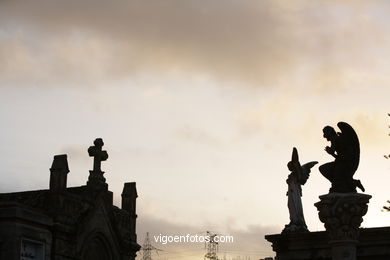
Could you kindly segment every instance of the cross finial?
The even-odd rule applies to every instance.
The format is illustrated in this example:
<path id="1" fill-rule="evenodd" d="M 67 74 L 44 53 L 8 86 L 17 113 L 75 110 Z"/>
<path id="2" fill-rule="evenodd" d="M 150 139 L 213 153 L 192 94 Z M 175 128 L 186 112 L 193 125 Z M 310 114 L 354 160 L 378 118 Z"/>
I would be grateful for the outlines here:
<path id="1" fill-rule="evenodd" d="M 88 186 L 98 187 L 102 187 L 99 185 L 103 184 L 104 185 L 102 186 L 107 188 L 106 180 L 103 176 L 103 172 L 101 168 L 102 161 L 103 161 L 107 160 L 108 156 L 107 151 L 103 151 L 102 148 L 104 144 L 102 139 L 97 137 L 93 143 L 95 145 L 88 148 L 88 152 L 89 156 L 93 157 L 93 170 L 89 172 L 88 183 L 87 181 Z"/>
<path id="2" fill-rule="evenodd" d="M 103 140 L 101 138 L 97 138 L 96 140 L 95 138 L 94 145 L 96 146 L 90 146 L 88 150 L 89 155 L 90 157 L 94 157 L 93 170 L 95 172 L 102 172 L 101 169 L 101 162 L 107 160 L 108 158 L 108 156 L 107 151 L 103 151 L 102 148 L 104 144 Z"/>

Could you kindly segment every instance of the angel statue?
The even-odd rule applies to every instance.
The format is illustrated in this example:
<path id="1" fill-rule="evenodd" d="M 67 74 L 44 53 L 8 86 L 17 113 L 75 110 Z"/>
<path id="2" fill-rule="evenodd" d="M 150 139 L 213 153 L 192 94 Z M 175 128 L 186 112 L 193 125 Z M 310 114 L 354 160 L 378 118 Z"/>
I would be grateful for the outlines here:
<path id="1" fill-rule="evenodd" d="M 330 142 L 330 146 L 325 147 L 325 151 L 336 159 L 332 162 L 326 163 L 320 166 L 319 170 L 323 176 L 327 178 L 332 184 L 330 192 L 337 192 L 341 193 L 356 192 L 356 186 L 364 192 L 365 190 L 360 181 L 352 178 L 359 165 L 360 149 L 359 141 L 356 133 L 350 125 L 344 122 L 339 122 L 337 125 L 342 132 L 336 132 L 332 126 L 325 126 L 323 129 L 323 136 Z"/>
<path id="2" fill-rule="evenodd" d="M 301 185 L 304 185 L 308 179 L 311 168 L 319 162 L 313 161 L 302 165 L 300 164 L 297 150 L 294 146 L 291 161 L 286 165 L 291 172 L 288 177 L 286 181 L 288 185 L 288 189 L 287 193 L 288 199 L 288 206 L 290 217 L 290 224 L 286 225 L 282 233 L 295 232 L 308 232 L 307 226 L 305 222 L 301 198 L 302 196 L 302 190 Z"/>

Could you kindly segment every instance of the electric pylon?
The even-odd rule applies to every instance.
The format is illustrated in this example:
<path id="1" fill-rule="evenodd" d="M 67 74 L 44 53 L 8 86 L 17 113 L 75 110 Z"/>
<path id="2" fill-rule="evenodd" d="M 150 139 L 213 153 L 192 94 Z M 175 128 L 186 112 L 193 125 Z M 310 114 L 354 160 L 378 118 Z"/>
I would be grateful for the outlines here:
<path id="1" fill-rule="evenodd" d="M 214 238 L 218 235 L 216 234 L 212 234 L 211 232 L 207 231 L 207 235 L 209 238 L 209 240 L 205 245 L 207 251 L 204 257 L 205 260 L 209 259 L 212 260 L 217 260 L 219 259 L 217 255 L 218 249 L 218 242 L 216 242 Z"/>
<path id="2" fill-rule="evenodd" d="M 149 231 L 148 233 L 147 231 L 145 240 L 141 248 L 142 252 L 142 260 L 153 260 L 152 257 L 152 251 L 155 250 L 157 252 L 162 250 L 155 247 L 151 244 L 149 237 Z"/>

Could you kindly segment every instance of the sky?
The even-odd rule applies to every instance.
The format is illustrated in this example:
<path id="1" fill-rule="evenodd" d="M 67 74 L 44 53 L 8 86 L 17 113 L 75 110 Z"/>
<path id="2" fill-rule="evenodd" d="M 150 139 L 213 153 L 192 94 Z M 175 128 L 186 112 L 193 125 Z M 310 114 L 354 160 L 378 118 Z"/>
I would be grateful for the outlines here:
<path id="1" fill-rule="evenodd" d="M 203 233 L 208 230 L 221 234 L 232 234 L 235 240 L 233 244 L 221 244 L 219 256 L 229 258 L 240 256 L 254 259 L 274 255 L 263 235 L 279 233 L 289 221 L 286 192 L 287 164 L 291 157 L 292 147 L 297 147 L 302 163 L 317 160 L 319 165 L 333 160 L 323 149 L 329 144 L 322 136 L 322 128 L 327 125 L 336 126 L 340 120 L 352 125 L 360 138 L 361 150 L 360 166 L 356 174 L 372 197 L 362 227 L 390 226 L 390 214 L 380 210 L 390 196 L 388 190 L 390 161 L 382 156 L 389 153 L 389 131 L 390 57 L 390 5 L 389 1 L 309 0 L 284 1 L 220 0 L 207 1 L 191 0 L 120 0 L 115 2 L 104 0 L 67 1 L 39 0 L 34 1 L 2 0 L 0 4 L 0 116 L 1 126 L 0 147 L 0 192 L 6 192 L 48 188 L 49 168 L 55 154 L 67 153 L 69 164 L 68 186 L 78 186 L 86 183 L 93 162 L 86 151 L 96 137 L 103 138 L 110 158 L 101 165 L 118 206 L 124 182 L 136 181 L 139 197 L 137 203 L 139 244 L 143 243 L 145 233 L 175 235 Z M 310 231 L 324 230 L 313 204 L 330 189 L 330 184 L 319 172 L 316 165 L 303 189 L 303 205 L 307 224 Z M 162 250 L 156 259 L 198 259 L 205 254 L 204 244 L 173 244 L 167 245 L 153 244 Z"/>

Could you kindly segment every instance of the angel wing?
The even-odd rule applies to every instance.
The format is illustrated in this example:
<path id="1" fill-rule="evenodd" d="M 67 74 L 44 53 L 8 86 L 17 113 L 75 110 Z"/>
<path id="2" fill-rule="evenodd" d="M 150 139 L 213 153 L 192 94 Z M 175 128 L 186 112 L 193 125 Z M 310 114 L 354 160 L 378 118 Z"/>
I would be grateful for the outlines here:
<path id="1" fill-rule="evenodd" d="M 300 182 L 303 186 L 306 183 L 309 177 L 311 170 L 312 167 L 318 163 L 318 161 L 311 161 L 301 166 L 302 172 L 301 170 Z"/>
<path id="2" fill-rule="evenodd" d="M 342 156 L 343 160 L 345 160 L 350 161 L 353 167 L 353 171 L 354 173 L 357 169 L 359 164 L 360 152 L 360 146 L 358 137 L 355 131 L 354 130 L 348 123 L 344 122 L 339 122 L 337 125 L 341 131 L 340 135 L 342 146 L 340 149 L 341 150 L 339 155 Z"/>
<path id="3" fill-rule="evenodd" d="M 299 159 L 298 153 L 296 148 L 294 146 L 292 154 L 291 162 L 290 162 L 293 169 L 293 170 L 297 175 L 298 180 L 301 185 L 304 185 L 307 181 L 309 177 L 309 172 L 310 174 L 311 169 L 314 165 L 318 163 L 317 161 L 313 161 L 305 164 L 303 165 L 300 164 Z"/>

